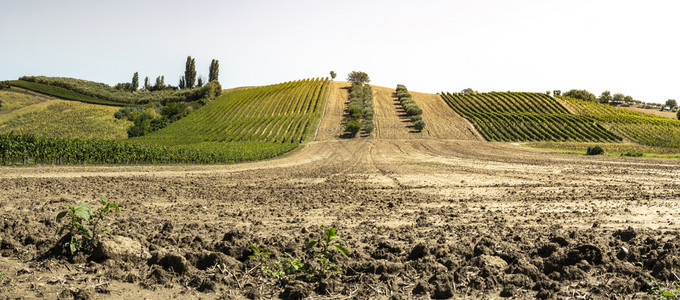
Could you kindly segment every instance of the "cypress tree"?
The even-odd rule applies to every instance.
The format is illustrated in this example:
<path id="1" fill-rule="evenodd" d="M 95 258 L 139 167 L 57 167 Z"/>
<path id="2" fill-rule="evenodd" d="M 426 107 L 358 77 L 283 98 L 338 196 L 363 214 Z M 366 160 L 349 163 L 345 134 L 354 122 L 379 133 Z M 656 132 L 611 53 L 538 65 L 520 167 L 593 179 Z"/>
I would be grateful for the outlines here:
<path id="1" fill-rule="evenodd" d="M 209 80 L 207 81 L 211 82 L 215 80 L 218 80 L 219 74 L 219 61 L 215 59 L 213 59 L 210 66 L 209 73 Z"/>
<path id="2" fill-rule="evenodd" d="M 194 87 L 196 79 L 196 77 L 195 60 L 189 56 L 188 55 L 185 69 L 184 82 L 184 87 L 189 89 Z"/>
<path id="3" fill-rule="evenodd" d="M 180 76 L 180 80 L 178 86 L 179 89 L 183 89 L 187 87 L 186 86 L 185 78 L 183 75 L 181 78 Z"/>
<path id="4" fill-rule="evenodd" d="M 138 89 L 139 85 L 139 79 L 138 72 L 135 72 L 133 76 L 132 82 L 131 84 L 131 88 L 133 91 Z"/>

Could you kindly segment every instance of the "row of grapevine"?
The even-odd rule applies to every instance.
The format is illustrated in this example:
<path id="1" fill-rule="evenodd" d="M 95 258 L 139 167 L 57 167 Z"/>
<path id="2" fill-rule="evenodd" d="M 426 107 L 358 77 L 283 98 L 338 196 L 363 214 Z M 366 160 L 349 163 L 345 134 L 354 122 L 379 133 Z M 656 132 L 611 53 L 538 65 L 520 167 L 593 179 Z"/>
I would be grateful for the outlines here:
<path id="1" fill-rule="evenodd" d="M 374 130 L 373 115 L 374 115 L 372 89 L 368 84 L 365 85 L 360 82 L 353 82 L 350 88 L 348 110 L 348 117 L 346 123 L 346 127 L 345 131 L 352 137 L 354 137 L 362 128 L 366 134 L 370 134 Z"/>
<path id="2" fill-rule="evenodd" d="M 422 118 L 422 111 L 415 102 L 412 98 L 406 87 L 404 85 L 398 84 L 396 88 L 396 92 L 397 98 L 405 112 L 409 116 L 410 121 L 414 123 L 414 127 L 419 131 L 423 130 L 426 124 Z"/>
<path id="3" fill-rule="evenodd" d="M 293 149 L 297 145 L 268 145 L 260 143 L 238 143 L 204 146 L 200 145 L 196 147 L 178 146 L 172 147 L 142 144 L 131 142 L 111 140 L 84 140 L 59 138 L 37 137 L 32 135 L 0 134 L 0 164 L 5 165 L 28 164 L 145 164 L 172 163 L 230 163 L 258 159 L 275 157 Z"/>
<path id="4" fill-rule="evenodd" d="M 570 113 L 554 99 L 544 94 L 534 93 L 485 93 L 461 94 L 441 93 L 442 98 L 449 106 L 460 115 L 470 120 L 487 140 L 494 141 L 541 141 L 620 142 L 622 138 L 606 129 L 587 116 L 577 116 Z"/>
<path id="5" fill-rule="evenodd" d="M 580 116 L 589 117 L 605 125 L 613 131 L 632 141 L 643 145 L 666 148 L 680 148 L 680 120 L 673 119 L 620 108 L 598 103 L 565 97 L 560 97 L 561 100 Z"/>

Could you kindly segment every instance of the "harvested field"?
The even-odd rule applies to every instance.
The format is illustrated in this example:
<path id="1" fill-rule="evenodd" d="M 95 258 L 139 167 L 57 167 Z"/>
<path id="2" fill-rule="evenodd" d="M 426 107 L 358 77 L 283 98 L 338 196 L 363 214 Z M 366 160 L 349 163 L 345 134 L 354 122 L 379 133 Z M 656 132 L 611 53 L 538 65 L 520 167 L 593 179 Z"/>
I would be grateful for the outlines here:
<path id="1" fill-rule="evenodd" d="M 333 127 L 342 108 L 331 101 L 334 95 L 346 95 L 346 90 L 333 90 L 315 139 L 293 154 L 274 160 L 224 166 L 55 167 L 0 168 L 0 271 L 7 275 L 0 278 L 0 297 L 169 298 L 349 298 L 372 299 L 447 298 L 630 298 L 648 296 L 650 280 L 667 289 L 680 273 L 680 191 L 680 161 L 670 160 L 573 156 L 549 153 L 508 144 L 465 140 L 477 137 L 464 131 L 467 125 L 450 122 L 451 134 L 437 128 L 419 138 L 388 139 L 397 136 L 396 118 L 379 117 L 388 91 L 375 88 L 376 125 L 394 129 L 382 131 L 376 138 L 339 139 L 343 126 Z M 123 210 L 107 221 L 119 247 L 89 260 L 82 255 L 71 258 L 52 254 L 57 226 L 54 217 L 69 203 L 94 202 L 105 194 Z M 304 259 L 303 247 L 311 238 L 318 238 L 321 224 L 335 227 L 352 252 L 349 259 L 336 257 L 344 277 L 319 280 L 294 275 L 282 280 L 260 275 L 249 244 L 279 256 L 286 252 Z M 433 110 L 414 92 L 426 120 Z"/>

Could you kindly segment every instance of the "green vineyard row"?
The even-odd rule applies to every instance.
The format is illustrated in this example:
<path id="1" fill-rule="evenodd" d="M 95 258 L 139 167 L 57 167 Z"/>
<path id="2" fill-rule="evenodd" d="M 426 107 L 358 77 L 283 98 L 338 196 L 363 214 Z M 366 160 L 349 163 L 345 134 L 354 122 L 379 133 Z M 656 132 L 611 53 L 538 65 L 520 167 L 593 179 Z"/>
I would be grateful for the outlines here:
<path id="1" fill-rule="evenodd" d="M 563 106 L 553 98 L 541 93 L 493 92 L 491 93 L 471 93 L 467 94 L 449 93 L 441 93 L 442 98 L 455 112 L 471 121 L 482 135 L 489 141 L 539 141 L 620 142 L 622 138 L 603 127 L 590 117 L 573 115 Z"/>

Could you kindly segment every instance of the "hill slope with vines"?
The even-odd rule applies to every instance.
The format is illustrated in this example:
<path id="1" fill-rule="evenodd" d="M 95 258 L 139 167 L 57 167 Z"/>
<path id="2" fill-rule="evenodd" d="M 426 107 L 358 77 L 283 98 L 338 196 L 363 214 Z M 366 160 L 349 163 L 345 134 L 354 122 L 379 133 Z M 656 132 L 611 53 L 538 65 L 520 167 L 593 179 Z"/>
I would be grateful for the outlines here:
<path id="1" fill-rule="evenodd" d="M 680 120 L 676 120 L 651 114 L 615 107 L 609 105 L 591 102 L 565 97 L 558 98 L 573 111 L 578 115 L 590 118 L 596 120 L 617 134 L 633 142 L 648 146 L 667 148 L 680 148 Z"/>
<path id="2" fill-rule="evenodd" d="M 571 114 L 561 103 L 546 94 L 535 93 L 498 92 L 488 93 L 442 93 L 441 97 L 455 112 L 471 121 L 484 138 L 490 141 L 530 141 L 619 142 L 623 139 L 599 124 L 590 116 Z"/>

